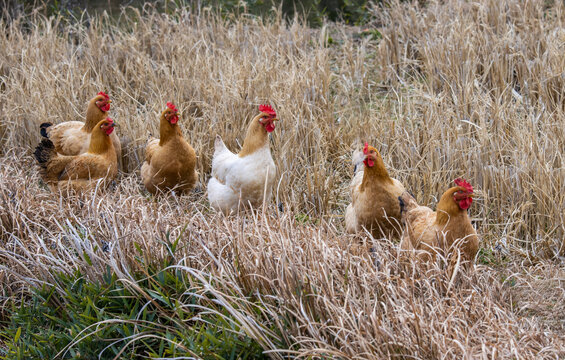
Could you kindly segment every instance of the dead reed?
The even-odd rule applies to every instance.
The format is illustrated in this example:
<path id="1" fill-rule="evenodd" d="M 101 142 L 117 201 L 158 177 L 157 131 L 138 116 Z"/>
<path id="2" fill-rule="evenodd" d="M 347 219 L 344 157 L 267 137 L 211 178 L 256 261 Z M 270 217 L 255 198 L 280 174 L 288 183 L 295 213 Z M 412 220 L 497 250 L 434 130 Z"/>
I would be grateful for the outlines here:
<path id="1" fill-rule="evenodd" d="M 54 271 L 68 272 L 78 269 L 94 282 L 109 268 L 134 288 L 133 272 L 145 270 L 133 259 L 141 253 L 149 263 L 169 258 L 177 268 L 202 280 L 202 296 L 212 296 L 236 318 L 243 332 L 257 341 L 273 357 L 294 356 L 324 358 L 557 358 L 565 356 L 563 283 L 565 176 L 562 154 L 565 137 L 563 122 L 564 15 L 562 3 L 481 0 L 472 2 L 450 1 L 375 8 L 373 26 L 383 36 L 379 40 L 362 34 L 359 28 L 329 23 L 319 29 L 310 29 L 296 19 L 288 24 L 277 14 L 267 21 L 245 15 L 228 21 L 206 10 L 196 15 L 181 7 L 167 14 L 129 9 L 117 21 L 105 16 L 73 22 L 31 14 L 0 25 L 0 135 L 1 295 L 5 303 L 26 294 L 31 286 L 51 283 Z M 467 177 L 481 196 L 470 209 L 481 239 L 482 250 L 475 273 L 460 275 L 455 285 L 439 268 L 431 277 L 418 276 L 418 269 L 401 269 L 396 259 L 396 244 L 343 234 L 342 214 L 349 200 L 347 186 L 352 174 L 349 154 L 365 140 L 379 148 L 392 174 L 403 182 L 423 204 L 433 205 L 455 177 Z M 151 198 L 143 191 L 138 175 L 148 134 L 158 132 L 158 114 L 167 101 L 174 101 L 185 116 L 180 121 L 185 134 L 199 155 L 198 168 L 202 184 L 207 183 L 216 132 L 232 149 L 242 143 L 246 125 L 259 103 L 272 103 L 281 120 L 270 142 L 280 177 L 275 202 L 285 205 L 282 213 L 272 204 L 260 213 L 226 218 L 209 210 L 202 192 L 188 197 Z M 104 194 L 65 201 L 42 188 L 30 154 L 39 138 L 38 125 L 44 121 L 58 122 L 82 117 L 87 99 L 102 89 L 113 97 L 111 116 L 118 122 L 127 166 L 116 187 Z M 182 247 L 172 255 L 163 238 L 180 238 Z"/>

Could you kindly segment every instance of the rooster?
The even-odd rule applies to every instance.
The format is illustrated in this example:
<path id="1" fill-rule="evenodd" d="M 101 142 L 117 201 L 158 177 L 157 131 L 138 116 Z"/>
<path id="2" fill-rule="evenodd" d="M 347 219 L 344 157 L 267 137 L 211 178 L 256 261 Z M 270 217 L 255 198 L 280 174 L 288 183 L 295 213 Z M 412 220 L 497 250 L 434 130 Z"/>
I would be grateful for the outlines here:
<path id="1" fill-rule="evenodd" d="M 160 119 L 160 139 L 151 139 L 146 148 L 146 159 L 141 168 L 141 174 L 144 184 L 148 191 L 154 194 L 159 191 L 174 189 L 183 192 L 189 191 L 193 188 L 198 177 L 198 173 L 195 171 L 196 159 L 196 155 L 194 150 L 183 137 L 181 130 L 177 123 L 180 115 L 174 104 L 168 102 L 167 107 L 162 113 Z"/>
<path id="2" fill-rule="evenodd" d="M 88 152 L 91 134 L 96 125 L 101 121 L 107 118 L 107 113 L 110 109 L 111 100 L 108 95 L 103 92 L 99 92 L 95 97 L 91 99 L 88 105 L 86 115 L 86 120 L 84 123 L 79 121 L 71 121 L 65 122 L 55 125 L 49 122 L 40 124 L 40 132 L 43 137 L 50 140 L 58 153 L 64 155 L 77 155 Z M 117 159 L 121 159 L 121 145 L 116 133 L 112 133 L 111 138 L 116 153 Z"/>
<path id="3" fill-rule="evenodd" d="M 408 251 L 414 250 L 417 257 L 424 261 L 435 259 L 437 254 L 442 252 L 456 254 L 453 250 L 459 249 L 463 259 L 473 263 L 479 244 L 477 234 L 471 223 L 467 210 L 472 203 L 473 193 L 473 187 L 465 180 L 459 178 L 454 181 L 456 186 L 449 189 L 443 194 L 437 206 L 437 211 L 433 212 L 430 208 L 418 205 L 414 198 L 407 191 L 398 198 L 402 211 L 402 220 L 406 228 L 401 240 L 401 250 Z"/>
<path id="4" fill-rule="evenodd" d="M 362 170 L 358 164 L 356 168 L 356 173 L 350 185 L 352 203 L 347 207 L 345 215 L 346 229 L 347 233 L 356 233 L 364 227 L 375 237 L 400 237 L 400 207 L 397 199 L 405 190 L 404 186 L 397 180 L 389 176 L 380 153 L 366 142 L 363 150 L 364 157 L 363 162 L 365 166 Z"/>
<path id="5" fill-rule="evenodd" d="M 109 118 L 101 121 L 92 129 L 89 147 L 86 153 L 78 155 L 61 155 L 57 153 L 55 145 L 50 139 L 42 139 L 41 143 L 36 147 L 34 154 L 37 161 L 40 167 L 40 174 L 42 178 L 54 192 L 58 189 L 67 187 L 77 190 L 85 190 L 96 184 L 96 180 L 102 179 L 106 180 L 110 180 L 115 178 L 117 174 L 117 166 L 116 153 L 110 137 L 114 129 L 115 123 Z"/>
<path id="6" fill-rule="evenodd" d="M 275 129 L 276 113 L 270 105 L 259 105 L 260 113 L 251 120 L 241 151 L 237 155 L 228 150 L 218 134 L 215 141 L 215 150 L 212 162 L 212 175 L 208 183 L 208 198 L 212 207 L 225 213 L 236 212 L 240 206 L 248 206 L 257 207 L 270 198 L 273 185 L 275 178 L 276 168 L 270 151 L 268 134 Z"/>

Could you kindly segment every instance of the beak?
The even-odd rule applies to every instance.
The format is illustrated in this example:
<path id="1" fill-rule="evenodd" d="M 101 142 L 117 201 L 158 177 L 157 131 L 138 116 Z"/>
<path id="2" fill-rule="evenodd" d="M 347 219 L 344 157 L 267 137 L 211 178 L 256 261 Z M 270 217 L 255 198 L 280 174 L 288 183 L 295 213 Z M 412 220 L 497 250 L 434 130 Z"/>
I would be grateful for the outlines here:
<path id="1" fill-rule="evenodd" d="M 179 112 L 178 112 L 175 114 L 179 117 L 181 117 L 181 113 Z"/>
<path id="2" fill-rule="evenodd" d="M 106 102 L 111 103 L 112 103 L 112 99 L 111 101 L 110 99 Z"/>
<path id="3" fill-rule="evenodd" d="M 116 123 L 113 122 L 110 126 L 113 128 L 117 126 Z"/>
<path id="4" fill-rule="evenodd" d="M 279 119 L 277 118 L 273 118 L 272 121 L 279 121 Z"/>

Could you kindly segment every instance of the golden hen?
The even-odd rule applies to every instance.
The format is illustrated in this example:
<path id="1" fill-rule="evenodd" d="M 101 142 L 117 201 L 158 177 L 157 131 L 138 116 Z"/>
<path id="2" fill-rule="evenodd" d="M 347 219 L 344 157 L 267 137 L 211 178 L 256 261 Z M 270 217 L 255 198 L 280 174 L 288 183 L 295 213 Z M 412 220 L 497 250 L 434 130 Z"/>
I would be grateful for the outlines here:
<path id="1" fill-rule="evenodd" d="M 159 191 L 174 190 L 181 192 L 189 192 L 194 186 L 198 177 L 198 174 L 195 169 L 196 163 L 196 155 L 194 150 L 191 146 L 184 138 L 178 125 L 179 115 L 178 111 L 174 104 L 168 102 L 167 107 L 162 113 L 160 119 L 160 139 L 150 139 L 146 149 L 146 159 L 141 168 L 141 174 L 144 184 L 148 191 L 154 194 Z"/>
<path id="2" fill-rule="evenodd" d="M 70 121 L 61 123 L 54 125 L 48 121 L 40 125 L 40 132 L 43 137 L 51 140 L 57 152 L 63 155 L 77 155 L 88 152 L 91 134 L 93 130 L 99 122 L 107 118 L 107 113 L 110 109 L 111 100 L 108 95 L 103 92 L 99 92 L 95 97 L 90 100 L 87 109 L 85 122 L 77 121 Z M 121 159 L 121 144 L 119 139 L 115 132 L 110 136 L 113 143 L 118 161 Z"/>
<path id="3" fill-rule="evenodd" d="M 42 178 L 54 192 L 58 189 L 72 189 L 76 191 L 87 190 L 96 185 L 98 179 L 103 179 L 103 185 L 117 176 L 117 166 L 116 153 L 110 137 L 115 125 L 112 119 L 108 118 L 101 121 L 93 128 L 89 146 L 87 152 L 83 154 L 71 156 L 58 154 L 54 145 L 50 139 L 43 139 L 40 144 L 36 147 L 34 154 L 37 161 L 40 167 L 40 174 Z"/>
<path id="4" fill-rule="evenodd" d="M 399 237 L 401 229 L 400 222 L 400 207 L 397 199 L 405 190 L 404 186 L 397 180 L 389 176 L 380 153 L 366 142 L 363 150 L 364 158 L 364 168 L 357 171 L 350 185 L 352 203 L 347 207 L 345 215 L 346 229 L 347 233 L 355 233 L 365 228 L 375 237 Z"/>
<path id="5" fill-rule="evenodd" d="M 455 180 L 456 186 L 450 188 L 443 194 L 437 206 L 437 212 L 432 211 L 429 207 L 419 206 L 414 198 L 407 191 L 398 198 L 402 212 L 402 221 L 405 225 L 405 230 L 402 237 L 400 246 L 403 253 L 409 252 L 425 262 L 436 258 L 437 254 L 444 256 L 456 256 L 457 250 L 461 253 L 463 259 L 469 262 L 473 262 L 479 246 L 477 234 L 471 223 L 467 210 L 472 203 L 473 187 L 466 181 L 460 178 Z"/>

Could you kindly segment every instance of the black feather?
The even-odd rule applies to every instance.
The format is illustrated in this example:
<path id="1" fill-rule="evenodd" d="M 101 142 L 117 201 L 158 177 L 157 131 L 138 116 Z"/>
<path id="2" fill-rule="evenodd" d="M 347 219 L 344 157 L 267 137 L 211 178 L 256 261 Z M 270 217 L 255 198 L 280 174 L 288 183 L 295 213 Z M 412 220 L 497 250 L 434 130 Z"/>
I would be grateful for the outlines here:
<path id="1" fill-rule="evenodd" d="M 49 122 L 45 122 L 40 125 L 40 133 L 42 137 L 47 138 L 49 137 L 47 133 L 47 128 L 48 128 L 53 125 L 53 124 Z"/>
<path id="2" fill-rule="evenodd" d="M 47 139 L 42 139 L 41 143 L 35 148 L 34 155 L 37 161 L 42 168 L 46 168 L 48 162 L 55 152 L 55 147 L 51 140 Z"/>
<path id="3" fill-rule="evenodd" d="M 399 196 L 398 199 L 399 200 L 400 212 L 403 213 L 405 208 L 405 204 L 401 196 Z"/>

